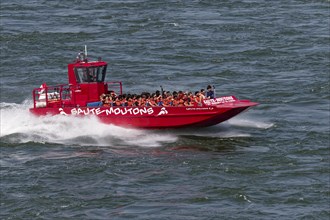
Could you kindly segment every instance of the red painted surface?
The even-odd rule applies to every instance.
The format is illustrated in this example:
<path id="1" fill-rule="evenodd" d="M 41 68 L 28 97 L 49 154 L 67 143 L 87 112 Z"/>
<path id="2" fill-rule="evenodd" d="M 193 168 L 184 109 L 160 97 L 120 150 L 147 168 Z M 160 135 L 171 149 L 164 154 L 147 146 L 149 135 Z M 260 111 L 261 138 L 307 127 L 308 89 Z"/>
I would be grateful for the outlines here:
<path id="1" fill-rule="evenodd" d="M 104 123 L 127 127 L 146 128 L 169 128 L 192 127 L 211 126 L 222 122 L 231 118 L 249 108 L 258 104 L 247 100 L 239 100 L 233 96 L 220 97 L 214 99 L 204 100 L 200 106 L 185 106 L 179 107 L 175 106 L 159 107 L 125 107 L 119 106 L 113 107 L 97 106 L 88 108 L 87 103 L 98 102 L 101 94 L 106 94 L 113 90 L 118 94 L 122 94 L 122 86 L 121 82 L 104 82 L 107 67 L 107 63 L 103 61 L 95 61 L 91 62 L 86 59 L 82 53 L 79 58 L 75 62 L 68 65 L 68 77 L 69 85 L 46 86 L 45 84 L 40 88 L 34 89 L 32 94 L 34 105 L 30 110 L 34 115 L 71 115 L 88 117 L 89 116 L 96 116 Z"/>

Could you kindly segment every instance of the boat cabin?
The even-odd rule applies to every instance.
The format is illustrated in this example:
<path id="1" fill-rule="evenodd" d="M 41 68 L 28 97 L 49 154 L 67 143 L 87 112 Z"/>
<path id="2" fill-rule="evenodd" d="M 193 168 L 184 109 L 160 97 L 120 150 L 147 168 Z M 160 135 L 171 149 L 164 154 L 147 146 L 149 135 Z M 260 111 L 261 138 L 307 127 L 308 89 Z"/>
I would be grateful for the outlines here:
<path id="1" fill-rule="evenodd" d="M 34 89 L 33 92 L 34 108 L 43 107 L 73 107 L 94 106 L 98 104 L 100 100 L 100 96 L 116 90 L 117 94 L 122 94 L 122 82 L 105 82 L 107 67 L 107 63 L 101 60 L 101 57 L 96 61 L 89 61 L 84 53 L 79 53 L 76 59 L 73 63 L 68 64 L 68 85 L 47 86 L 44 84 L 39 88 Z"/>

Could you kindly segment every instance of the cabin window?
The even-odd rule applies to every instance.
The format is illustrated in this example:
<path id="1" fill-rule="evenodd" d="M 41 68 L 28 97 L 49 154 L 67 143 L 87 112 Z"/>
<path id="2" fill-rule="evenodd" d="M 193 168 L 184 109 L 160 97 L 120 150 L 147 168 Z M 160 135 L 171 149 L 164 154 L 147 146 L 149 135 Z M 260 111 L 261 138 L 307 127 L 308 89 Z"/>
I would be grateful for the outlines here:
<path id="1" fill-rule="evenodd" d="M 83 67 L 75 68 L 75 74 L 77 83 L 82 83 L 99 82 L 104 82 L 104 80 L 106 72 L 106 67 L 108 66 L 100 66 L 96 67 Z"/>

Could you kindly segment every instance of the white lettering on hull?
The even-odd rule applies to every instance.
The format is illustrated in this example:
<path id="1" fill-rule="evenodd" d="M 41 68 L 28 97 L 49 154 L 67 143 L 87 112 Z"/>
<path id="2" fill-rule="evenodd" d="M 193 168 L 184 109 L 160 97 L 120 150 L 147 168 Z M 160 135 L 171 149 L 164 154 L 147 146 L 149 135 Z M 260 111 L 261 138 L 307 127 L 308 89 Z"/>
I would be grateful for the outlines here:
<path id="1" fill-rule="evenodd" d="M 109 115 L 150 115 L 154 113 L 154 110 L 151 108 L 145 108 L 147 107 L 141 108 L 116 108 L 110 107 L 109 109 L 93 108 L 75 108 L 71 109 L 71 114 L 74 115 L 98 115 L 102 114 Z M 60 109 L 59 107 L 60 114 L 66 114 L 61 107 Z"/>
<path id="2" fill-rule="evenodd" d="M 207 105 L 214 105 L 226 103 L 231 102 L 235 102 L 236 100 L 236 98 L 232 96 L 225 96 L 227 97 L 222 97 L 213 99 L 203 100 L 204 104 Z"/>

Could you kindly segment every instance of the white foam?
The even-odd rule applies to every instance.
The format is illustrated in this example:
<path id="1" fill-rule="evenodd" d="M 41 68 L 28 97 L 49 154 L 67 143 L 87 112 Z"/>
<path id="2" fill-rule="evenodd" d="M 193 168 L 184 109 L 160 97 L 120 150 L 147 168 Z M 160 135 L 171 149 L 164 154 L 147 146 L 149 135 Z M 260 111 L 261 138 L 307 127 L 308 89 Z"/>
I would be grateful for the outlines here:
<path id="1" fill-rule="evenodd" d="M 158 147 L 165 143 L 175 142 L 177 139 L 177 135 L 167 134 L 161 134 L 147 130 L 129 129 L 101 123 L 95 118 L 64 117 L 63 115 L 37 117 L 30 113 L 28 110 L 32 103 L 26 100 L 23 104 L 7 103 L 0 103 L 1 109 L 1 127 L 0 138 L 11 135 L 11 142 L 18 143 L 34 142 L 43 143 L 47 142 L 63 144 L 84 145 L 111 146 L 117 147 L 124 146 Z"/>
<path id="2" fill-rule="evenodd" d="M 227 121 L 228 124 L 234 126 L 243 127 L 247 127 L 263 129 L 268 129 L 274 126 L 274 124 L 269 122 L 262 121 L 262 119 L 255 119 L 249 118 L 245 115 L 241 115 L 243 116 L 238 116 L 231 119 Z"/>
<path id="3" fill-rule="evenodd" d="M 243 130 L 238 128 L 251 128 L 264 129 L 268 129 L 274 126 L 274 124 L 272 123 L 266 122 L 262 120 L 264 119 L 258 118 L 259 119 L 254 119 L 250 116 L 244 115 L 240 115 L 233 118 L 223 123 L 210 127 L 206 128 L 202 128 L 198 130 L 180 131 L 179 133 L 182 135 L 188 135 L 208 137 L 230 138 L 241 137 L 249 137 L 252 135 L 245 131 L 244 132 Z"/>

